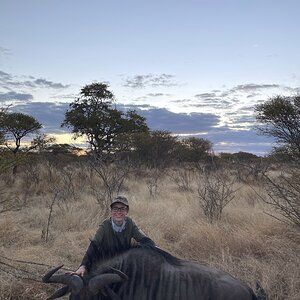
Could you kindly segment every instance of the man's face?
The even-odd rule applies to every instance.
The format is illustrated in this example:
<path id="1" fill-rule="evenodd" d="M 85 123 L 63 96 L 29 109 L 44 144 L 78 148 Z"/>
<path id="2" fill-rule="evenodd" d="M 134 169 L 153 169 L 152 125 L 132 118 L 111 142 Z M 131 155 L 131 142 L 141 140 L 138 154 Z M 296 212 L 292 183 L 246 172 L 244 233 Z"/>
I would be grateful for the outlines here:
<path id="1" fill-rule="evenodd" d="M 116 224 L 120 225 L 123 223 L 124 219 L 126 216 L 128 212 L 128 207 L 125 205 L 121 203 L 115 203 L 111 208 L 111 216 L 113 220 Z"/>

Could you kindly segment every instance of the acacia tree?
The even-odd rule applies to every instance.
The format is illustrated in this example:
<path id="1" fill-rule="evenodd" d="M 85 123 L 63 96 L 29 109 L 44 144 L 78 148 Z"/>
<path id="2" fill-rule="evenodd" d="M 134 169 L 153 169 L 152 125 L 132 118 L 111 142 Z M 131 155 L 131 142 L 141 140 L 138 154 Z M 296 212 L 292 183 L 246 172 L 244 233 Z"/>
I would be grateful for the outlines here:
<path id="1" fill-rule="evenodd" d="M 118 151 L 120 151 L 118 141 L 122 135 L 131 134 L 137 132 L 148 132 L 149 129 L 144 118 L 140 116 L 134 111 L 122 112 L 113 107 L 114 95 L 108 90 L 109 86 L 105 83 L 93 83 L 82 88 L 80 93 L 80 97 L 70 104 L 69 109 L 65 114 L 65 119 L 61 125 L 72 129 L 75 137 L 86 136 L 89 144 L 94 153 L 98 155 L 107 154 Z"/>
<path id="2" fill-rule="evenodd" d="M 256 119 L 264 125 L 258 128 L 264 134 L 275 137 L 280 146 L 281 154 L 285 154 L 289 158 L 293 157 L 300 160 L 300 95 L 296 96 L 290 97 L 277 96 L 262 104 L 256 106 Z M 299 227 L 300 225 L 300 185 L 299 187 L 300 173 L 299 165 L 293 160 L 293 165 L 279 176 L 275 179 L 263 172 L 263 178 L 265 181 L 268 198 L 264 198 L 258 194 L 261 199 L 277 212 L 278 214 L 268 213 L 273 217 L 283 222 L 290 223 Z"/>
<path id="3" fill-rule="evenodd" d="M 258 131 L 263 134 L 269 136 L 274 137 L 279 144 L 288 153 L 299 158 L 300 156 L 300 95 L 291 97 L 279 96 L 271 98 L 264 103 L 260 104 L 255 107 L 256 119 L 261 125 L 257 127 Z"/>
<path id="4" fill-rule="evenodd" d="M 212 149 L 212 144 L 209 140 L 200 138 L 190 137 L 191 138 L 182 139 L 178 145 L 176 151 L 177 159 L 180 161 L 188 162 L 197 163 L 201 161 L 208 157 L 209 154 Z"/>
<path id="5" fill-rule="evenodd" d="M 11 146 L 6 142 L 6 146 L 16 155 L 20 148 L 22 138 L 26 136 L 31 134 L 36 133 L 42 128 L 42 124 L 37 121 L 34 117 L 21 113 L 12 112 L 10 113 L 6 112 L 2 112 L 0 119 L 0 127 L 4 137 L 6 141 L 8 140 L 14 140 L 14 147 Z"/>
<path id="6" fill-rule="evenodd" d="M 174 158 L 174 152 L 176 148 L 178 141 L 176 136 L 171 135 L 169 131 L 156 130 L 151 132 L 148 134 L 140 134 L 135 136 L 134 145 L 134 155 L 138 162 L 142 162 L 148 167 L 152 169 L 157 168 L 163 169 L 171 164 Z"/>

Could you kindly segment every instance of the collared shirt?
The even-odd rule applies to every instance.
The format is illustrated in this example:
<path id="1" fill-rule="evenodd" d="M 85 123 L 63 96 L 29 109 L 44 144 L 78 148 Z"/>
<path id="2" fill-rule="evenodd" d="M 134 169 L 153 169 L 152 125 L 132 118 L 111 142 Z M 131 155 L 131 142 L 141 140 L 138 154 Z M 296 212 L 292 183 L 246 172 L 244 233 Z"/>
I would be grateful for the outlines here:
<path id="1" fill-rule="evenodd" d="M 113 230 L 116 232 L 122 232 L 125 228 L 126 224 L 126 220 L 124 219 L 122 224 L 120 225 L 116 224 L 111 217 L 111 222 Z"/>

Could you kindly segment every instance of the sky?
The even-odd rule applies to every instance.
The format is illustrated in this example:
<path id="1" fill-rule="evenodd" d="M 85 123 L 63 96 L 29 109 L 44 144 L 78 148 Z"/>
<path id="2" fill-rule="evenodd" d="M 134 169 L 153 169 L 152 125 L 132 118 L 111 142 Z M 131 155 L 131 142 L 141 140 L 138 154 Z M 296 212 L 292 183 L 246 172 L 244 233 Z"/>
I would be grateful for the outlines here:
<path id="1" fill-rule="evenodd" d="M 181 137 L 195 136 L 212 141 L 215 152 L 236 152 L 243 151 L 263 155 L 267 154 L 274 144 L 272 139 L 257 134 L 254 128 L 255 124 L 254 106 L 277 95 L 288 96 L 300 94 L 300 17 L 300 1 L 296 0 L 171 0 L 85 0 L 0 0 L 0 106 L 11 105 L 11 110 L 30 114 L 43 124 L 43 133 L 59 136 L 59 141 L 68 141 L 68 129 L 60 127 L 69 103 L 75 100 L 83 86 L 95 82 L 106 82 L 115 96 L 118 109 L 134 109 L 147 118 L 147 123 L 152 130 L 167 130 Z"/>

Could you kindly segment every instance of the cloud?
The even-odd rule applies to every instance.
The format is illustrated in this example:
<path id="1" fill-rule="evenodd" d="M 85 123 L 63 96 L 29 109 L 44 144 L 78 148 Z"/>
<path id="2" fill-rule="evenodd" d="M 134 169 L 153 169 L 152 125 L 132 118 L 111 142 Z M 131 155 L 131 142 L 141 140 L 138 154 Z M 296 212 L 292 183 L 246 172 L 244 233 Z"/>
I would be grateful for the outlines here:
<path id="1" fill-rule="evenodd" d="M 20 80 L 19 76 L 15 76 L 4 71 L 0 70 L 0 102 L 9 101 L 29 101 L 34 98 L 32 93 L 34 88 L 41 88 L 52 89 L 56 91 L 69 87 L 69 85 L 64 85 L 60 83 L 53 82 L 42 78 L 36 78 L 32 76 L 26 76 L 24 81 L 24 77 Z"/>
<path id="2" fill-rule="evenodd" d="M 232 107 L 237 103 L 237 99 L 233 97 L 234 98 L 230 98 L 224 99 L 226 98 L 215 95 L 211 94 L 207 94 L 207 96 L 203 96 L 204 94 L 202 95 L 195 95 L 195 96 L 200 102 L 195 103 L 195 102 L 191 104 L 191 106 L 196 107 L 208 107 L 216 109 L 228 109 Z"/>
<path id="3" fill-rule="evenodd" d="M 260 84 L 248 83 L 246 84 L 238 85 L 230 89 L 224 90 L 218 95 L 222 97 L 227 97 L 233 94 L 242 93 L 253 95 L 255 95 L 255 93 L 267 91 L 266 90 L 278 89 L 282 89 L 287 88 L 283 86 L 278 84 Z"/>
<path id="4" fill-rule="evenodd" d="M 32 82 L 36 85 L 36 86 L 57 89 L 62 89 L 67 88 L 71 85 L 64 85 L 61 83 L 55 83 L 51 81 L 44 79 L 40 79 L 42 78 L 38 79 L 37 79 Z"/>
<path id="5" fill-rule="evenodd" d="M 179 99 L 177 100 L 172 100 L 170 101 L 171 103 L 175 103 L 179 104 L 183 103 L 183 104 L 192 102 L 192 100 L 190 99 Z"/>
<path id="6" fill-rule="evenodd" d="M 11 55 L 12 54 L 10 50 L 4 47 L 0 46 L 0 56 L 3 55 Z"/>
<path id="7" fill-rule="evenodd" d="M 220 109 L 226 108 L 227 109 L 231 107 L 236 103 L 236 99 L 235 98 L 227 99 L 220 97 L 215 94 L 211 93 L 207 93 L 203 94 L 198 94 L 194 96 L 197 99 L 184 99 L 172 100 L 169 102 L 179 104 L 182 106 L 180 107 L 199 108 Z"/>
<path id="8" fill-rule="evenodd" d="M 148 123 L 150 128 L 154 130 L 167 130 L 173 133 L 191 133 L 203 131 L 204 132 L 210 130 L 210 127 L 218 125 L 219 119 L 216 115 L 211 114 L 195 113 L 190 114 L 180 113 L 175 113 L 171 112 L 166 109 L 152 109 L 150 110 L 141 112 L 142 115 L 147 118 Z"/>
<path id="9" fill-rule="evenodd" d="M 275 92 L 279 93 L 286 92 L 288 87 L 277 84 L 263 84 L 247 83 L 234 86 L 230 88 L 224 87 L 221 89 L 215 89 L 210 91 L 194 94 L 193 98 L 169 100 L 170 103 L 176 103 L 178 108 L 189 111 L 196 111 L 204 113 L 210 113 L 218 117 L 219 122 L 217 127 L 227 125 L 233 130 L 250 130 L 255 122 L 254 110 L 254 106 L 259 103 L 266 101 L 269 96 L 273 96 Z M 298 88 L 289 88 L 288 92 L 298 93 L 300 89 Z"/>
<path id="10" fill-rule="evenodd" d="M 18 76 L 14 76 L 11 74 L 9 74 L 0 70 L 0 84 L 2 88 L 10 89 L 19 88 L 42 88 L 61 89 L 65 89 L 69 87 L 71 85 L 65 85 L 61 83 L 57 83 L 52 81 L 47 80 L 43 78 L 36 78 L 32 76 L 26 76 L 24 77 L 28 80 L 20 80 L 19 81 Z"/>
<path id="11" fill-rule="evenodd" d="M 74 94 L 70 93 L 72 94 L 57 95 L 50 96 L 50 98 L 57 99 L 69 99 L 73 100 L 77 98 L 78 98 L 78 94 Z"/>
<path id="12" fill-rule="evenodd" d="M 135 77 L 125 79 L 125 84 L 122 86 L 129 87 L 135 89 L 139 89 L 149 87 L 168 87 L 175 86 L 179 85 L 175 82 L 173 80 L 175 76 L 174 75 L 166 74 L 162 73 L 164 74 L 155 75 L 153 74 L 139 75 L 133 76 Z"/>
<path id="13" fill-rule="evenodd" d="M 120 111 L 135 110 L 152 109 L 157 108 L 154 106 L 149 105 L 151 104 L 122 104 L 118 103 L 117 105 L 117 109 L 122 110 Z"/>
<path id="14" fill-rule="evenodd" d="M 60 126 L 64 119 L 64 115 L 69 107 L 69 103 L 63 103 L 41 102 L 30 102 L 26 104 L 18 104 L 14 106 L 11 110 L 22 113 L 30 115 L 37 119 L 43 126 L 43 131 L 47 134 L 63 133 L 69 130 L 65 128 L 61 128 Z"/>
<path id="15" fill-rule="evenodd" d="M 175 113 L 168 110 L 164 108 L 150 107 L 150 106 L 142 108 L 149 108 L 147 109 L 142 109 L 137 105 L 119 105 L 117 108 L 122 110 L 127 109 L 134 109 L 142 116 L 146 118 L 148 126 L 152 130 L 166 130 L 176 134 L 177 133 L 193 133 L 202 131 L 205 132 L 209 131 L 211 127 L 216 126 L 219 122 L 219 117 L 213 114 L 207 113 L 193 113 L 189 114 L 183 113 Z"/>
<path id="16" fill-rule="evenodd" d="M 31 94 L 25 93 L 19 93 L 12 91 L 5 93 L 1 93 L 0 91 L 0 102 L 16 100 L 23 101 L 29 101 L 33 99 L 33 96 Z"/>
<path id="17" fill-rule="evenodd" d="M 270 89 L 279 88 L 282 86 L 278 84 L 258 84 L 250 83 L 248 84 L 238 85 L 224 93 L 228 94 L 229 92 L 229 94 L 237 92 L 247 92 L 245 93 L 254 92 L 259 90 Z"/>
<path id="18" fill-rule="evenodd" d="M 196 94 L 195 97 L 199 99 L 203 99 L 212 98 L 216 97 L 216 92 L 212 92 L 208 93 Z"/>
<path id="19" fill-rule="evenodd" d="M 300 94 L 300 87 L 294 87 L 296 88 L 288 87 L 287 86 L 285 87 L 284 88 L 291 93 L 298 94 Z"/>
<path id="20" fill-rule="evenodd" d="M 247 96 L 248 100 L 250 98 L 254 98 L 261 95 L 261 93 L 257 93 L 256 92 L 252 93 L 248 95 Z"/>
<path id="21" fill-rule="evenodd" d="M 170 94 L 158 93 L 148 93 L 147 96 L 152 97 L 159 97 L 166 96 L 170 96 Z"/>
<path id="22" fill-rule="evenodd" d="M 278 84 L 263 84 L 247 83 L 245 84 L 237 85 L 231 88 L 226 88 L 203 93 L 194 94 L 195 101 L 185 101 L 185 105 L 182 107 L 188 107 L 191 109 L 202 108 L 208 111 L 215 110 L 215 114 L 230 116 L 232 117 L 227 119 L 228 124 L 232 125 L 234 122 L 233 116 L 237 116 L 243 113 L 248 115 L 252 114 L 254 105 L 267 99 L 268 95 L 273 96 L 275 91 L 279 93 L 286 91 L 297 93 L 300 89 L 285 86 Z M 248 110 L 242 108 L 247 102 Z M 250 99 L 253 104 L 250 108 L 248 104 Z"/>
<path id="23" fill-rule="evenodd" d="M 279 57 L 279 54 L 275 53 L 268 53 L 270 54 L 266 54 L 265 57 L 270 58 Z"/>
<path id="24" fill-rule="evenodd" d="M 0 80 L 11 80 L 12 76 L 9 74 L 0 70 Z"/>

